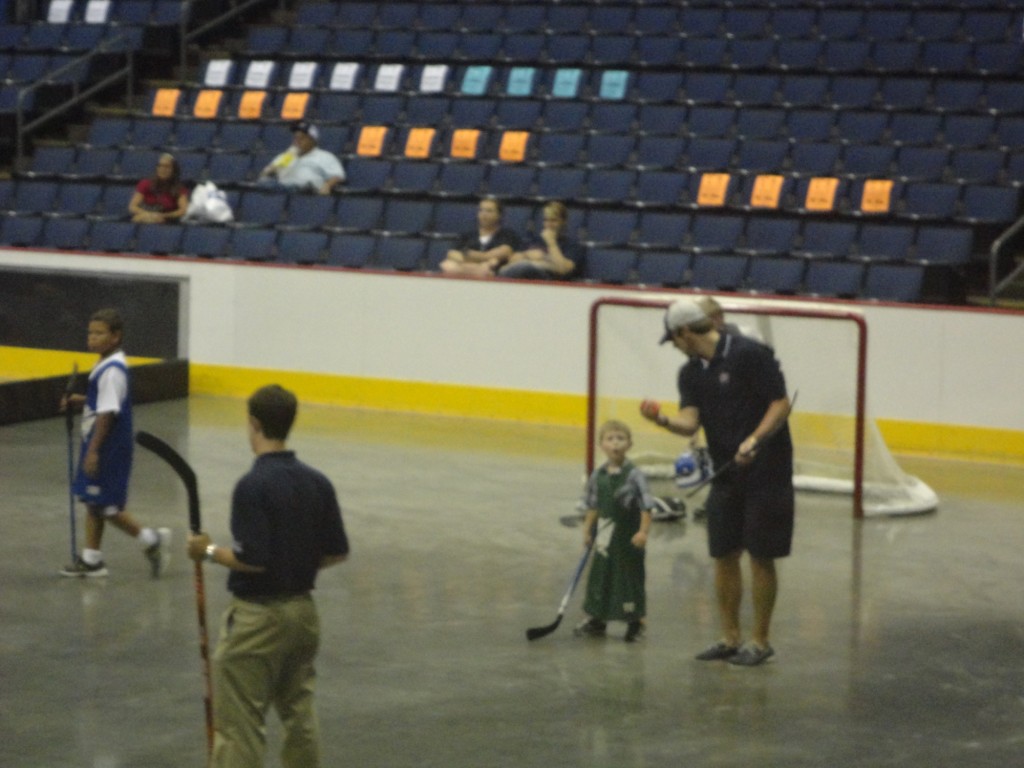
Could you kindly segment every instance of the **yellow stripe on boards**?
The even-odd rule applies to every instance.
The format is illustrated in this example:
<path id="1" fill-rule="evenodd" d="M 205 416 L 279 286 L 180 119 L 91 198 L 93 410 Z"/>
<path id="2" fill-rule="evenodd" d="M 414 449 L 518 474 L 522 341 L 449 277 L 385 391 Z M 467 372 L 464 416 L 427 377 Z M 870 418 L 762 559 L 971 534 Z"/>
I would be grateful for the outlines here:
<path id="1" fill-rule="evenodd" d="M 0 378 L 11 380 L 25 380 L 50 377 L 70 374 L 73 366 L 77 364 L 80 373 L 88 372 L 98 360 L 97 354 L 86 351 L 70 351 L 46 350 L 7 346 L 0 346 Z M 128 357 L 129 366 L 158 362 L 158 358 Z"/>

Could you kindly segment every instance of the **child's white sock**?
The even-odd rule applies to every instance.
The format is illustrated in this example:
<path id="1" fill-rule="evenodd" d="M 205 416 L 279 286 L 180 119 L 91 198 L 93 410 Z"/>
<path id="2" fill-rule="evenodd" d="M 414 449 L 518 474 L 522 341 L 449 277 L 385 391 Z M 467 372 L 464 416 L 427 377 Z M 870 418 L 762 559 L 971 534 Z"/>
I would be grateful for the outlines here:
<path id="1" fill-rule="evenodd" d="M 94 566 L 102 563 L 102 553 L 100 550 L 90 549 L 83 549 L 82 554 L 82 559 L 87 565 Z"/>
<path id="2" fill-rule="evenodd" d="M 140 530 L 137 539 L 142 544 L 145 549 L 156 544 L 159 542 L 159 536 L 156 530 L 152 528 L 146 527 Z"/>

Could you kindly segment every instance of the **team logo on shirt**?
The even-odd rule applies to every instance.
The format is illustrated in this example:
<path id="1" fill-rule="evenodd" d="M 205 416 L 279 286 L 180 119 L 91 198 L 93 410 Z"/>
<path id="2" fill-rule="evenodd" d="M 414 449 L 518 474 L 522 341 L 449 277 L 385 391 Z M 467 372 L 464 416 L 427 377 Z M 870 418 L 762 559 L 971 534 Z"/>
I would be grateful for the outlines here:
<path id="1" fill-rule="evenodd" d="M 719 375 L 718 380 L 721 385 L 728 385 L 730 381 L 730 375 L 728 371 L 722 371 Z"/>

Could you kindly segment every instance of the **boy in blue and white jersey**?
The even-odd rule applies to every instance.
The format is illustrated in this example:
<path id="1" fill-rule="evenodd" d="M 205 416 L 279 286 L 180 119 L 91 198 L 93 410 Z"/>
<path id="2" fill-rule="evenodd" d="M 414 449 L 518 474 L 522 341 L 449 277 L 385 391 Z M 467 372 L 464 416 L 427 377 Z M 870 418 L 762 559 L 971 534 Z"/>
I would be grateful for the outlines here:
<path id="1" fill-rule="evenodd" d="M 115 309 L 104 309 L 92 314 L 88 329 L 87 348 L 101 357 L 89 375 L 87 395 L 68 395 L 62 402 L 62 410 L 71 407 L 82 407 L 82 447 L 77 471 L 72 487 L 74 495 L 86 504 L 85 547 L 72 563 L 61 570 L 63 576 L 107 576 L 107 571 L 100 548 L 106 521 L 138 540 L 143 547 L 154 577 L 160 576 L 167 564 L 170 529 L 142 528 L 126 510 L 127 495 L 133 452 L 132 406 L 126 357 L 122 351 L 123 321 Z"/>

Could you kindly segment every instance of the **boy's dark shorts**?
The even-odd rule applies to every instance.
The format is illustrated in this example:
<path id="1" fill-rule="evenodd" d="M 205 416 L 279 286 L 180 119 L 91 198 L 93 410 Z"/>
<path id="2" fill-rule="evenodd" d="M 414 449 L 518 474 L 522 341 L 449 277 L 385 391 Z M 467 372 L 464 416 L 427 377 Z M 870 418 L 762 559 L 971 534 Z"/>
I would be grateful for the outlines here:
<path id="1" fill-rule="evenodd" d="M 709 551 L 712 558 L 720 558 L 743 548 L 756 558 L 772 559 L 790 555 L 794 526 L 794 490 L 790 478 L 783 482 L 753 485 L 745 482 L 727 483 L 713 483 L 706 503 Z"/>

